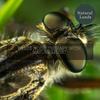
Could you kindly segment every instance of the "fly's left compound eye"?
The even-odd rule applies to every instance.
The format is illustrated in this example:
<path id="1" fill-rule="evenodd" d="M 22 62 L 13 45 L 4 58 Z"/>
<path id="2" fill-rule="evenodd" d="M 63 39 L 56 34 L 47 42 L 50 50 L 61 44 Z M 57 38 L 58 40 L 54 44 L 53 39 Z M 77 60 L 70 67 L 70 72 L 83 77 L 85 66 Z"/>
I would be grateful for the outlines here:
<path id="1" fill-rule="evenodd" d="M 70 39 L 69 38 L 65 44 L 63 44 L 63 47 L 59 50 L 60 49 L 56 49 L 57 53 L 58 53 L 61 60 L 65 67 L 66 67 L 72 72 L 78 72 L 82 71 L 85 66 L 86 61 L 87 57 L 87 55 L 86 50 L 84 44 L 80 41 L 82 40 L 71 38 Z M 64 52 L 61 52 L 62 51 Z"/>
<path id="2" fill-rule="evenodd" d="M 64 28 L 66 25 L 67 27 L 67 25 L 69 22 L 69 20 L 62 14 L 58 12 L 52 12 L 48 14 L 44 17 L 43 22 L 43 23 L 45 26 L 49 31 L 53 31 L 57 29 Z"/>

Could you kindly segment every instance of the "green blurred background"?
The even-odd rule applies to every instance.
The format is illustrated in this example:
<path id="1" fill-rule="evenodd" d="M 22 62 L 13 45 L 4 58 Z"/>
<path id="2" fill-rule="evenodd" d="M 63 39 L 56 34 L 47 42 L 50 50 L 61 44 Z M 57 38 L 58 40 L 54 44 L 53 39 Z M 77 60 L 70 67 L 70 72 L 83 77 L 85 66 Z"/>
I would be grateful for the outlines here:
<path id="1" fill-rule="evenodd" d="M 99 25 L 100 19 L 100 5 L 99 0 L 0 0 L 0 34 L 1 38 L 4 34 L 6 39 L 7 36 L 7 38 L 12 37 L 18 35 L 22 35 L 24 31 L 30 31 L 32 28 L 32 26 L 41 21 L 42 21 L 43 16 L 47 13 L 51 11 L 57 11 L 62 8 L 65 7 L 67 7 L 68 8 L 71 15 L 73 16 L 72 19 L 75 25 L 76 24 L 77 24 L 74 13 L 76 8 L 81 4 L 88 4 L 92 6 L 95 10 L 96 13 L 95 20 L 92 22 Z M 49 100 L 87 100 L 100 100 L 100 90 L 98 89 L 89 89 L 75 90 L 71 90 L 67 89 L 67 90 L 55 87 L 48 89 L 47 93 L 49 96 L 50 97 Z M 87 77 L 89 77 L 100 78 L 100 50 L 99 52 L 100 46 L 100 41 L 98 40 L 95 44 L 93 49 L 94 57 L 92 61 L 88 61 L 86 68 L 83 72 L 82 76 Z"/>

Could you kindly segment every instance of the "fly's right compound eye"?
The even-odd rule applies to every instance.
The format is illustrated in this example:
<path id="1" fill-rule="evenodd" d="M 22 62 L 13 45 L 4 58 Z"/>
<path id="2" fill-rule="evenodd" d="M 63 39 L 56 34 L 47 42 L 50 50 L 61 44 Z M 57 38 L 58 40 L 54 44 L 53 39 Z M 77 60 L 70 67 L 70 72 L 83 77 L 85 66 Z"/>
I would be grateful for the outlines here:
<path id="1" fill-rule="evenodd" d="M 86 49 L 84 45 L 81 41 L 82 40 L 71 38 L 70 39 L 69 38 L 65 44 L 64 43 L 63 46 L 61 49 L 57 48 L 56 49 L 57 52 L 60 59 L 65 67 L 66 69 L 67 67 L 70 71 L 75 73 L 80 72 L 84 69 L 86 62 L 87 58 L 87 54 Z M 56 45 L 58 45 L 57 43 Z M 63 45 L 61 44 L 59 44 L 61 45 Z M 64 52 L 61 52 L 62 51 Z"/>

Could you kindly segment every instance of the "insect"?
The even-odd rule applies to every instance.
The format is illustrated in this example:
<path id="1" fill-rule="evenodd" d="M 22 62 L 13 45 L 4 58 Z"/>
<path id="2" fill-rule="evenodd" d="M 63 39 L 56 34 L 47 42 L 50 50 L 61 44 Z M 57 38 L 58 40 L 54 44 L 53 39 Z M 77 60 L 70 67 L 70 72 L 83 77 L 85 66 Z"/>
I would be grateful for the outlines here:
<path id="1" fill-rule="evenodd" d="M 22 36 L 6 40 L 1 41 L 0 44 L 0 96 L 1 100 L 6 100 L 4 99 L 13 100 L 18 100 L 33 99 L 33 100 L 37 99 L 46 86 L 52 84 L 56 81 L 60 81 L 63 77 L 65 77 L 73 75 L 73 76 L 80 72 L 84 69 L 87 58 L 87 52 L 86 48 L 90 38 L 91 42 L 92 39 L 92 35 L 88 40 L 88 36 L 87 34 L 88 30 L 87 29 L 93 25 L 88 25 L 84 26 L 80 25 L 78 27 L 74 26 L 73 22 L 61 12 L 51 12 L 44 16 L 44 17 L 41 23 L 37 25 L 33 32 L 30 32 L 30 35 L 26 37 Z"/>

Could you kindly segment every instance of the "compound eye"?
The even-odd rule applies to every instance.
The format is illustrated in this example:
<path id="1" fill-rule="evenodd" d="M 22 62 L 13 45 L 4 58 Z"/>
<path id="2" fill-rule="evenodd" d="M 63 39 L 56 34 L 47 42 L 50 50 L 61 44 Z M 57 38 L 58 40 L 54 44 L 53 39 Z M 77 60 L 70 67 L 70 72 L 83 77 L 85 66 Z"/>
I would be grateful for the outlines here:
<path id="1" fill-rule="evenodd" d="M 67 21 L 65 16 L 62 14 L 57 12 L 53 12 L 48 14 L 44 17 L 43 22 L 45 26 L 48 30 L 53 30 L 65 27 L 67 25 Z"/>
<path id="2" fill-rule="evenodd" d="M 79 39 L 72 39 L 74 38 L 67 40 L 67 43 L 65 44 L 64 45 L 66 49 L 64 49 L 64 53 L 59 55 L 61 56 L 60 57 L 62 62 L 66 68 L 67 68 L 72 72 L 78 72 L 82 71 L 85 66 L 86 61 L 87 57 L 87 53 L 84 45 Z"/>

